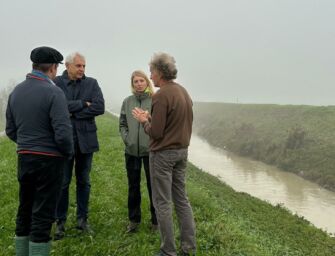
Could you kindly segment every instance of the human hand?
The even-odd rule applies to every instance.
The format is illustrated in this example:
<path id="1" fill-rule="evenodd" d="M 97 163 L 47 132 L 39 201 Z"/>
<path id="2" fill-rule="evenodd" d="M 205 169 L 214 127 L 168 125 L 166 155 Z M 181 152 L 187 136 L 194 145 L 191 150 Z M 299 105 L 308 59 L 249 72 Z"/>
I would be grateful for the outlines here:
<path id="1" fill-rule="evenodd" d="M 133 117 L 141 123 L 144 123 L 148 121 L 149 114 L 148 111 L 144 111 L 143 109 L 136 107 L 132 110 L 132 113 Z"/>

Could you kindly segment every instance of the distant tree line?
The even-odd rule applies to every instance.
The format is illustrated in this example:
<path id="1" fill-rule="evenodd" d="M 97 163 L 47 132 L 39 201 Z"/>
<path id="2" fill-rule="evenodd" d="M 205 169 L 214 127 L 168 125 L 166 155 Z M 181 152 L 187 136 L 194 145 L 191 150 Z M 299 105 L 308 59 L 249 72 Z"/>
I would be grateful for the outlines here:
<path id="1" fill-rule="evenodd" d="M 5 115 L 7 104 L 9 94 L 10 94 L 14 87 L 16 83 L 14 80 L 10 81 L 6 88 L 2 89 L 0 92 L 0 132 L 4 130 L 5 126 L 6 118 L 5 120 Z"/>

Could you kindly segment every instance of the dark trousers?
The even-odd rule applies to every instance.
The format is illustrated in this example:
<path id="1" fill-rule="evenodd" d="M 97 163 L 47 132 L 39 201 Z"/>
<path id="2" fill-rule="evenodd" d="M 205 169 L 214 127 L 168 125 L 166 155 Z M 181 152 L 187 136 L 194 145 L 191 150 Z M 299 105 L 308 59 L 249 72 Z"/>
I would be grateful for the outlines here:
<path id="1" fill-rule="evenodd" d="M 30 240 L 33 242 L 47 242 L 51 239 L 50 235 L 52 224 L 55 220 L 55 215 L 56 203 L 59 197 L 61 188 L 61 184 L 63 177 L 63 170 L 64 158 L 29 154 L 18 154 L 18 170 L 19 192 L 19 204 L 16 221 L 16 228 L 15 232 L 17 236 L 30 236 Z"/>
<path id="2" fill-rule="evenodd" d="M 83 154 L 80 152 L 78 144 L 76 142 L 75 149 L 75 153 L 73 158 L 66 161 L 64 168 L 64 176 L 62 184 L 62 190 L 60 198 L 57 205 L 56 218 L 60 221 L 66 221 L 69 203 L 69 187 L 72 179 L 73 167 L 75 168 L 76 184 L 77 216 L 77 219 L 83 218 L 86 219 L 88 218 L 88 208 L 91 184 L 90 183 L 90 173 L 92 162 L 93 157 L 93 153 Z"/>
<path id="3" fill-rule="evenodd" d="M 141 193 L 140 188 L 141 176 L 141 172 L 142 162 L 144 167 L 146 178 L 150 202 L 151 220 L 152 224 L 157 224 L 157 220 L 152 200 L 152 196 L 150 176 L 149 163 L 149 156 L 141 157 L 137 157 L 125 154 L 125 159 L 127 172 L 128 182 L 128 217 L 131 222 L 141 223 Z"/>

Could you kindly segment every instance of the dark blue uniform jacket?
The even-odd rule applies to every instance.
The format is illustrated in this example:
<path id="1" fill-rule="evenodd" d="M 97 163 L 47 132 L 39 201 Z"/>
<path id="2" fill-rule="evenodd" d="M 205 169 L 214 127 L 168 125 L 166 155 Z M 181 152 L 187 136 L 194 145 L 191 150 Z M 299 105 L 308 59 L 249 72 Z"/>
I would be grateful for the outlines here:
<path id="1" fill-rule="evenodd" d="M 36 76 L 32 74 L 28 74 L 26 80 L 16 86 L 9 97 L 6 112 L 6 134 L 12 140 L 17 143 L 17 151 L 28 151 L 50 153 L 56 155 L 71 156 L 73 153 L 73 148 L 72 129 L 68 111 L 66 107 L 66 100 L 63 92 L 49 80 Z"/>
<path id="2" fill-rule="evenodd" d="M 97 129 L 95 121 L 95 117 L 104 113 L 105 109 L 103 94 L 96 79 L 84 76 L 83 78 L 75 81 L 69 79 L 67 71 L 65 71 L 61 76 L 57 76 L 55 80 L 56 85 L 62 89 L 67 99 L 68 105 L 68 109 L 70 113 L 73 129 L 74 140 L 79 144 L 80 151 L 83 153 L 91 153 L 99 150 L 99 146 L 97 136 Z M 86 102 L 90 102 L 92 104 L 87 108 Z"/>

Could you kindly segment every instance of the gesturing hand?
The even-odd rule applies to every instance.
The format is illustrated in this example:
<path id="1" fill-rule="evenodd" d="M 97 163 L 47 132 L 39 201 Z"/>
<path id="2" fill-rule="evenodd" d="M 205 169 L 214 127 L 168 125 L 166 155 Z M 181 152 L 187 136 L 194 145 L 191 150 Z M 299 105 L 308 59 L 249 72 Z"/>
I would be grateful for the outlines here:
<path id="1" fill-rule="evenodd" d="M 148 111 L 144 111 L 143 109 L 136 107 L 132 110 L 132 113 L 133 117 L 141 123 L 144 123 L 148 121 L 149 115 Z"/>

